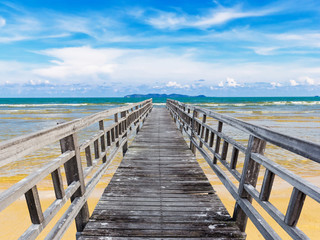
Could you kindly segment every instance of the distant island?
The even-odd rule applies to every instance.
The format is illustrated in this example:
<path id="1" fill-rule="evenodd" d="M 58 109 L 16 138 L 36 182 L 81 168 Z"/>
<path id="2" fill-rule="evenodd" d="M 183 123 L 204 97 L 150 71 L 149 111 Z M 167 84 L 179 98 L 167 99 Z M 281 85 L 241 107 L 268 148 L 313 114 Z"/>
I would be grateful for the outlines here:
<path id="1" fill-rule="evenodd" d="M 127 95 L 123 97 L 126 98 L 174 98 L 191 97 L 197 98 L 202 97 L 207 97 L 204 95 L 193 96 L 178 94 L 130 94 L 132 95 Z"/>

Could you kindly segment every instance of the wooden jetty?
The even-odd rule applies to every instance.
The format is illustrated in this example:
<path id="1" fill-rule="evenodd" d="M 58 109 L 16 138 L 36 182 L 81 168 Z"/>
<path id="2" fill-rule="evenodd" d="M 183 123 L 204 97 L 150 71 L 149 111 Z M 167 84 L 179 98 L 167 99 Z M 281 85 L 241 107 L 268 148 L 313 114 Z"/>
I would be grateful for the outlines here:
<path id="1" fill-rule="evenodd" d="M 271 144 L 320 164 L 320 145 L 275 132 L 269 129 L 251 124 L 202 108 L 168 99 L 166 108 L 153 108 L 151 99 L 119 108 L 111 109 L 31 134 L 0 143 L 0 167 L 20 161 L 24 157 L 50 144 L 60 144 L 61 155 L 51 161 L 0 194 L 0 211 L 7 208 L 21 197 L 25 196 L 32 224 L 19 239 L 35 239 L 70 199 L 71 203 L 44 239 L 60 239 L 74 220 L 76 222 L 77 239 L 244 239 L 248 217 L 265 239 L 281 239 L 278 234 L 261 215 L 261 207 L 271 217 L 294 239 L 310 239 L 296 226 L 306 198 L 311 198 L 320 204 L 320 188 L 314 185 L 264 156 L 265 144 Z M 228 213 L 195 159 L 196 151 L 204 158 L 236 201 L 232 218 Z M 90 217 L 87 200 L 114 158 L 121 153 L 125 156 L 103 195 Z M 284 214 L 269 201 L 275 176 L 281 178 L 293 187 L 292 194 L 288 198 L 287 212 Z M 56 199 L 43 212 L 37 186 L 47 175 L 51 176 Z M 227 126 L 248 135 L 247 145 L 237 141 L 223 130 Z M 98 131 L 89 138 L 79 143 L 78 136 L 81 132 L 95 125 Z M 261 165 L 265 170 L 261 189 L 256 188 Z M 260 208 L 251 203 L 254 199 Z M 190 145 L 183 139 L 189 139 Z M 128 144 L 133 137 L 133 143 Z"/>
<path id="2" fill-rule="evenodd" d="M 83 240 L 96 239 L 109 239 L 108 237 L 119 239 L 126 239 L 134 237 L 153 239 L 181 238 L 216 239 L 244 239 L 244 236 L 231 218 L 210 184 L 185 141 L 172 120 L 168 111 L 163 108 L 156 108 L 152 113 L 131 145 L 122 162 L 102 196 L 79 239 Z"/>

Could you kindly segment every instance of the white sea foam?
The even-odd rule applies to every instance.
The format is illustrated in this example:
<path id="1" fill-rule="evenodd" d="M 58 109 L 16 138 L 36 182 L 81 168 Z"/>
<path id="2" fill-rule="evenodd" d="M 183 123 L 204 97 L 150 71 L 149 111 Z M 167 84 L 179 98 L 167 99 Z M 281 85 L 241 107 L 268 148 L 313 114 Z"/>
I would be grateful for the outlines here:
<path id="1" fill-rule="evenodd" d="M 85 106 L 90 105 L 86 103 L 72 104 L 62 104 L 56 103 L 58 104 L 0 104 L 0 107 L 47 107 L 64 106 Z"/>
<path id="2" fill-rule="evenodd" d="M 210 107 L 229 106 L 243 107 L 246 106 L 264 106 L 283 105 L 320 105 L 320 101 L 277 101 L 273 102 L 255 102 L 237 103 L 198 103 L 197 105 L 204 107 Z"/>

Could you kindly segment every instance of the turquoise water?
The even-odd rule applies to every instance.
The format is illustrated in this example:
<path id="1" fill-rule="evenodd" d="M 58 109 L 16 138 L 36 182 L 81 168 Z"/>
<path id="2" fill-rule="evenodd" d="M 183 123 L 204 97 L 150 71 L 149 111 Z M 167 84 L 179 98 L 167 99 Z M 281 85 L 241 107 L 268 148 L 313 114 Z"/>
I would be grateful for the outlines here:
<path id="1" fill-rule="evenodd" d="M 137 102 L 147 99 L 145 98 L 0 98 L 0 106 L 11 104 L 15 105 L 20 104 L 83 104 L 121 104 L 129 102 Z M 252 104 L 264 102 L 294 102 L 310 102 L 308 103 L 316 102 L 320 102 L 320 97 L 204 97 L 200 98 L 196 97 L 186 97 L 184 98 L 173 98 L 182 102 L 195 103 L 252 103 Z M 154 98 L 152 102 L 159 103 L 165 103 L 167 98 Z"/>
<path id="2" fill-rule="evenodd" d="M 278 129 L 294 136 L 302 136 L 311 141 L 320 142 L 320 123 L 317 121 L 320 116 L 320 97 L 250 97 L 246 98 L 242 97 L 219 98 L 211 97 L 204 98 L 177 98 L 178 101 L 189 103 L 208 108 L 221 113 L 248 121 L 252 123 Z M 0 141 L 6 140 L 20 135 L 32 132 L 48 127 L 53 126 L 59 123 L 86 116 L 103 110 L 128 104 L 144 100 L 143 98 L 42 98 L 0 98 Z M 155 107 L 164 107 L 167 98 L 154 98 L 153 100 Z"/>

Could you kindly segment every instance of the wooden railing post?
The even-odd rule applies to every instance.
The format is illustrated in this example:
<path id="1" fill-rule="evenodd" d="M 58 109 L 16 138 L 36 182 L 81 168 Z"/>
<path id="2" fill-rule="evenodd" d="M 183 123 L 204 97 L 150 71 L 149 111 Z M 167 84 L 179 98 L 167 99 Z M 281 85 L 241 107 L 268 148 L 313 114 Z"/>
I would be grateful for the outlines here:
<path id="1" fill-rule="evenodd" d="M 62 153 L 71 150 L 75 150 L 75 156 L 68 161 L 64 164 L 65 171 L 68 185 L 69 185 L 75 181 L 80 181 L 80 186 L 76 192 L 71 196 L 71 203 L 77 198 L 83 196 L 85 192 L 85 186 L 82 166 L 81 164 L 80 151 L 77 137 L 75 132 L 74 134 L 68 136 L 60 140 L 60 144 Z M 83 231 L 84 228 L 89 219 L 89 213 L 87 201 L 82 207 L 75 219 L 77 231 L 79 232 Z"/>
<path id="2" fill-rule="evenodd" d="M 194 135 L 195 128 L 194 130 L 195 126 L 195 118 L 198 117 L 198 113 L 195 109 L 193 112 L 193 115 L 191 127 L 191 131 L 190 144 L 190 148 L 192 152 L 196 155 L 196 146 L 193 144 L 192 139 L 193 139 L 195 134 Z"/>
<path id="3" fill-rule="evenodd" d="M 245 160 L 239 185 L 238 192 L 240 198 L 247 199 L 252 204 L 252 198 L 250 194 L 245 191 L 244 187 L 245 184 L 249 184 L 255 187 L 257 182 L 260 169 L 260 164 L 251 159 L 251 153 L 258 153 L 263 155 L 266 145 L 265 141 L 250 135 L 248 144 L 245 157 Z M 238 204 L 236 203 L 233 216 L 242 232 L 245 232 L 248 217 Z"/>
<path id="4" fill-rule="evenodd" d="M 119 130 L 118 117 L 118 113 L 114 114 L 114 122 L 117 123 L 117 124 L 114 129 L 115 129 L 115 138 L 117 139 L 116 142 L 116 147 L 119 147 L 119 138 L 118 140 L 119 136 Z"/>
<path id="5" fill-rule="evenodd" d="M 60 167 L 56 169 L 56 170 L 51 173 L 54 189 L 56 198 L 58 199 L 62 199 L 65 195 L 65 191 L 63 187 L 63 182 L 61 174 Z"/>
<path id="6" fill-rule="evenodd" d="M 105 138 L 104 122 L 102 119 L 100 122 L 99 120 L 99 130 L 103 131 L 104 133 L 100 138 L 101 147 L 101 151 L 102 153 L 106 151 L 106 145 L 105 141 L 106 137 Z M 106 154 L 102 159 L 103 164 L 105 161 L 106 163 Z"/>
<path id="7" fill-rule="evenodd" d="M 301 213 L 306 196 L 303 192 L 299 191 L 297 188 L 293 188 L 288 208 L 284 219 L 285 223 L 289 225 L 290 226 L 296 226 L 297 223 Z"/>
<path id="8" fill-rule="evenodd" d="M 217 135 L 215 149 L 215 153 L 219 153 L 220 147 L 221 138 Z M 223 122 L 219 121 L 218 123 L 218 127 L 217 132 L 222 132 Z M 217 162 L 217 158 L 218 157 L 214 156 L 213 161 L 214 164 L 218 163 Z"/>
<path id="9" fill-rule="evenodd" d="M 201 126 L 200 141 L 199 145 L 202 149 L 203 145 L 203 144 L 201 140 L 202 138 L 203 140 L 205 128 L 203 125 L 199 125 Z M 203 116 L 202 123 L 206 123 L 207 116 L 205 113 Z"/>
<path id="10" fill-rule="evenodd" d="M 127 120 L 127 119 L 123 121 L 124 125 L 123 126 L 123 130 L 125 133 L 123 136 L 123 138 L 126 138 L 125 142 L 122 148 L 122 151 L 123 157 L 127 151 L 128 147 L 127 131 L 128 131 L 126 122 Z M 121 112 L 121 118 L 126 118 L 126 112 L 124 111 L 125 112 Z"/>
<path id="11" fill-rule="evenodd" d="M 44 218 L 43 213 L 41 207 L 38 191 L 36 186 L 35 186 L 25 193 L 25 196 L 30 215 L 31 221 L 33 224 L 39 224 L 43 222 Z"/>
<path id="12" fill-rule="evenodd" d="M 191 125 L 191 121 L 192 121 L 190 117 L 188 116 L 190 115 L 187 115 L 187 122 L 186 131 L 190 130 L 189 129 L 189 125 Z M 190 113 L 190 111 L 191 111 L 189 107 L 187 110 L 187 114 L 191 114 Z"/>

